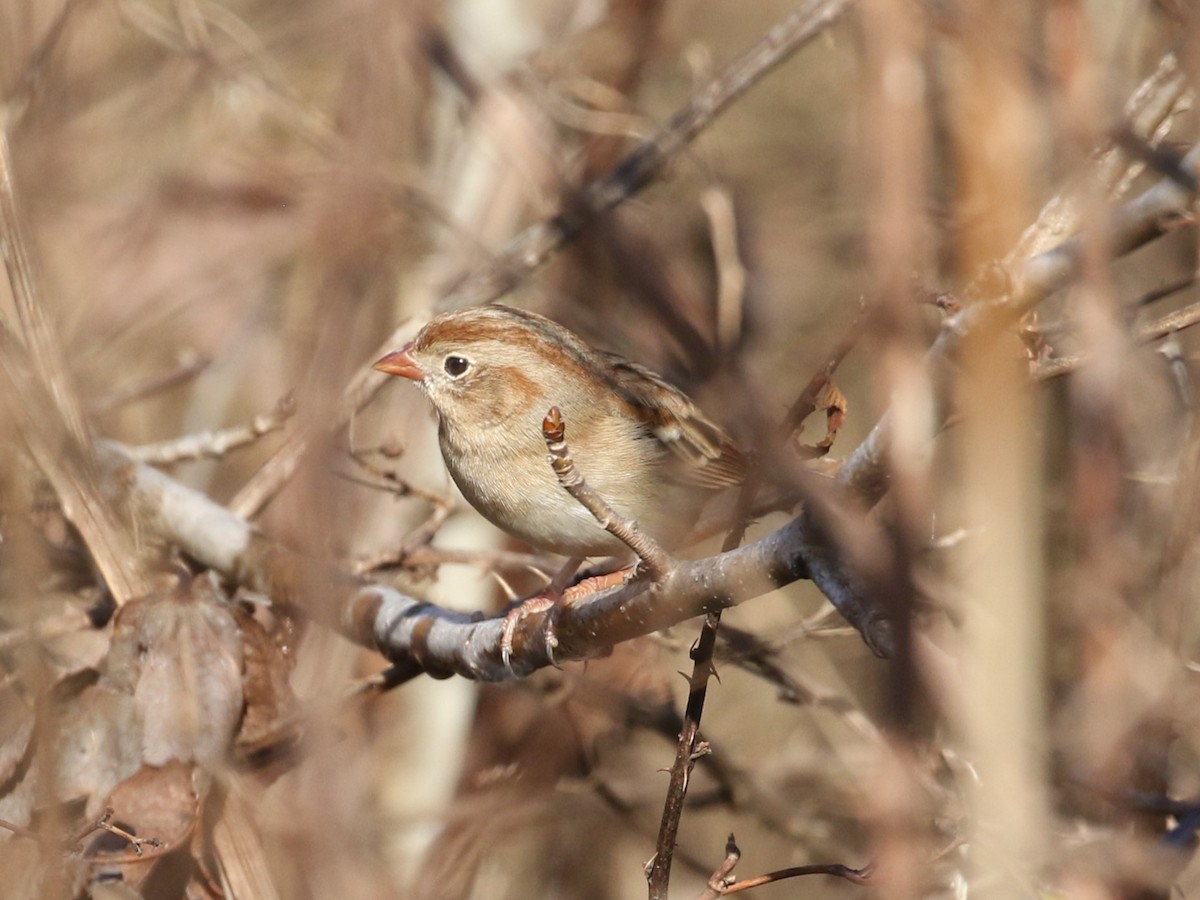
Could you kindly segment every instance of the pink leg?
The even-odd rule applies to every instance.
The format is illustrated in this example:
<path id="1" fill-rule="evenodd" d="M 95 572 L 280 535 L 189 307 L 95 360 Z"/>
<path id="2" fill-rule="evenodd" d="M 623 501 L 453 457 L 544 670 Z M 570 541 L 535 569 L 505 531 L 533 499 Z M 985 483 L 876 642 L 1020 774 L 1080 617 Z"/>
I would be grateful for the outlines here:
<path id="1" fill-rule="evenodd" d="M 512 667 L 510 663 L 515 632 L 520 622 L 529 615 L 542 612 L 552 608 L 563 601 L 563 592 L 584 559 L 572 557 L 561 568 L 544 591 L 523 601 L 507 614 L 502 627 L 501 654 L 503 664 L 512 672 Z M 558 643 L 552 618 L 547 621 L 545 632 L 545 648 L 550 661 L 554 663 L 554 649 Z"/>

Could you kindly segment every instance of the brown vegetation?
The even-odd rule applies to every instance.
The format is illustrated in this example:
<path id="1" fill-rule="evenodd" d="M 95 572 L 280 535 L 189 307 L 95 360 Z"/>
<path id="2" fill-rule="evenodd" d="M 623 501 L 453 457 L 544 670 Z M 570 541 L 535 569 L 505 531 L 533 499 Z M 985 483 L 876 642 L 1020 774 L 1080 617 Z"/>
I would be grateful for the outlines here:
<path id="1" fill-rule="evenodd" d="M 678 896 L 1176 897 L 1200 892 L 1195 832 L 1200 823 L 1200 429 L 1196 416 L 1197 22 L 1186 3 L 862 0 L 321 3 L 268 0 L 41 0 L 0 8 L 0 575 L 0 896 L 597 898 Z M 571 461 L 571 423 L 546 410 L 547 467 L 645 560 L 639 578 L 589 580 L 518 623 L 509 660 L 501 647 L 506 605 L 541 588 L 558 562 L 505 539 L 462 502 L 447 479 L 424 398 L 369 368 L 440 309 L 501 299 L 542 312 L 680 384 L 752 454 L 740 519 L 675 560 L 610 513 Z M 802 500 L 754 517 L 755 493 Z"/>

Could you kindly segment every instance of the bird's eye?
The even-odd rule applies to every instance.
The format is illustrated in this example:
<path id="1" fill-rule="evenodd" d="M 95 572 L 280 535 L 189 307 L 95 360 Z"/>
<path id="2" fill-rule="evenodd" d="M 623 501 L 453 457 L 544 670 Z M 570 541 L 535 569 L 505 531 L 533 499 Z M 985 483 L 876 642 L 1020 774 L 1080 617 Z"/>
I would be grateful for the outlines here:
<path id="1" fill-rule="evenodd" d="M 456 378 L 462 376 L 470 368 L 470 362 L 466 358 L 455 355 L 450 355 L 444 361 L 444 369 L 450 376 Z"/>

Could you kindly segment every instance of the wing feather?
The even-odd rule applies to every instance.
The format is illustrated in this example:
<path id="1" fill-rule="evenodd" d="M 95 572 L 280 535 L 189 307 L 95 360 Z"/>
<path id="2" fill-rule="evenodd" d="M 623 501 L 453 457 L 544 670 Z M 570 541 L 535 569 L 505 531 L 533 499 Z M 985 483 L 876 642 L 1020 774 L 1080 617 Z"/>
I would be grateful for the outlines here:
<path id="1" fill-rule="evenodd" d="M 653 372 L 616 354 L 605 353 L 614 387 L 619 395 L 632 406 L 636 414 L 656 437 L 677 456 L 682 464 L 676 468 L 679 479 L 713 490 L 737 485 L 745 478 L 746 460 L 734 441 L 719 427 L 706 417 L 686 395 Z"/>

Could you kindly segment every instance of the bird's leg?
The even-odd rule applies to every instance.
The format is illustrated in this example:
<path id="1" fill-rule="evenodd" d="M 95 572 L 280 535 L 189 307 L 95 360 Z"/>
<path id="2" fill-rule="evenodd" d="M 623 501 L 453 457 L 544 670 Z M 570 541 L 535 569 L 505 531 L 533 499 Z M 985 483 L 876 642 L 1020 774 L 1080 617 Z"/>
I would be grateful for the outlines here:
<path id="1" fill-rule="evenodd" d="M 554 577 L 545 592 L 554 598 L 561 599 L 565 590 L 584 561 L 586 557 L 570 557 L 559 570 Z"/>
<path id="2" fill-rule="evenodd" d="M 584 557 L 570 557 L 558 571 L 545 590 L 521 602 L 506 615 L 503 623 L 500 649 L 502 661 L 505 667 L 512 671 L 510 661 L 516 629 L 521 621 L 529 615 L 551 609 L 562 602 L 565 589 L 583 562 Z M 554 664 L 554 649 L 558 643 L 552 618 L 549 618 L 545 630 L 545 648 L 550 661 Z"/>
<path id="3" fill-rule="evenodd" d="M 579 571 L 577 579 L 564 593 L 564 599 L 568 605 L 578 599 L 600 591 L 626 584 L 635 579 L 639 574 L 639 566 L 637 561 L 630 565 L 627 557 L 608 557 Z"/>
<path id="4" fill-rule="evenodd" d="M 633 564 L 601 572 L 593 572 L 582 577 L 565 592 L 564 598 L 568 604 L 582 597 L 611 588 L 627 584 L 636 578 L 638 574 L 637 564 Z"/>

